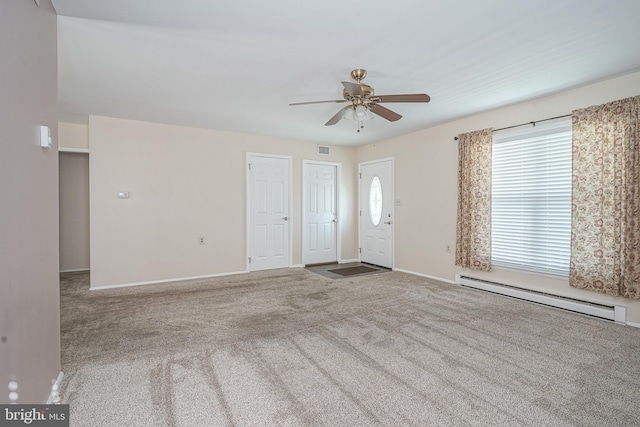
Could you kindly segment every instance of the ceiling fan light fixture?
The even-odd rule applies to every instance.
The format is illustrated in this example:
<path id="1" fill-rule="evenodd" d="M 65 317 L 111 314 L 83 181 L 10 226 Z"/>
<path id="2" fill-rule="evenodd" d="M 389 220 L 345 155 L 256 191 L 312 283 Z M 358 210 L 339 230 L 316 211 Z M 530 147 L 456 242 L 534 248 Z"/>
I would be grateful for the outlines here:
<path id="1" fill-rule="evenodd" d="M 375 118 L 375 117 L 370 111 L 367 107 L 365 110 L 366 116 L 367 117 L 366 120 L 370 120 Z"/>
<path id="2" fill-rule="evenodd" d="M 343 115 L 343 119 L 357 123 L 367 121 L 374 118 L 373 114 L 363 105 L 358 105 L 354 107 L 347 110 Z"/>
<path id="3" fill-rule="evenodd" d="M 355 109 L 354 108 L 350 108 L 346 110 L 342 117 L 343 119 L 354 122 L 354 121 L 358 121 L 354 118 Z"/>
<path id="4" fill-rule="evenodd" d="M 364 122 L 374 118 L 374 115 L 370 112 L 368 108 L 361 104 L 345 108 L 343 115 L 342 113 L 342 118 L 357 124 L 357 132 L 360 132 L 364 127 Z"/>
<path id="5" fill-rule="evenodd" d="M 358 105 L 355 109 L 354 113 L 354 117 L 357 121 L 361 121 L 368 120 L 373 117 L 370 117 L 370 113 L 368 114 L 367 115 L 368 111 L 363 105 Z"/>

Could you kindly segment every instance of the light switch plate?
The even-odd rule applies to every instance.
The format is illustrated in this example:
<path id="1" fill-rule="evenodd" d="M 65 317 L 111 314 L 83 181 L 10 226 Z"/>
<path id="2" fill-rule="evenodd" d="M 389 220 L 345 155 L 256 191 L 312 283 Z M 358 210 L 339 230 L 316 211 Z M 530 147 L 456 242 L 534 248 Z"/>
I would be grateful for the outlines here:
<path id="1" fill-rule="evenodd" d="M 51 131 L 49 127 L 47 126 L 40 126 L 40 146 L 44 148 L 50 148 L 52 144 Z"/>

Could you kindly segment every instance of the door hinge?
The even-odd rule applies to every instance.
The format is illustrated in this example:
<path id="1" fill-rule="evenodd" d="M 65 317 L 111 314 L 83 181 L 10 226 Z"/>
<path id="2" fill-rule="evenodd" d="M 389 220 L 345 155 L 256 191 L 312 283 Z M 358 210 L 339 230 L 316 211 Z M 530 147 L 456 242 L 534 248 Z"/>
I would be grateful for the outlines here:
<path id="1" fill-rule="evenodd" d="M 359 249 L 359 253 L 361 253 L 362 252 L 360 247 Z"/>
<path id="2" fill-rule="evenodd" d="M 250 257 L 248 257 L 248 262 L 251 263 L 252 258 Z"/>
<path id="3" fill-rule="evenodd" d="M 362 215 L 362 211 L 360 209 L 359 214 L 360 217 Z"/>
<path id="4" fill-rule="evenodd" d="M 362 177 L 362 173 L 358 173 L 360 180 Z"/>
<path id="5" fill-rule="evenodd" d="M 248 169 L 251 170 L 251 168 L 252 164 L 250 163 L 248 163 Z"/>

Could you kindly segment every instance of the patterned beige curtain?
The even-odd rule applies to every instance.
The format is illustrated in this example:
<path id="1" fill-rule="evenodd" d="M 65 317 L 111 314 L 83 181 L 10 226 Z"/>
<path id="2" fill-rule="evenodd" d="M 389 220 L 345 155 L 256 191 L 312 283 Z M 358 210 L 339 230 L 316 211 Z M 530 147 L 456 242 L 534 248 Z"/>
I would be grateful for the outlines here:
<path id="1" fill-rule="evenodd" d="M 492 133 L 491 128 L 459 135 L 458 180 L 457 240 L 456 245 L 456 265 L 467 268 L 484 271 L 491 271 L 491 189 Z"/>
<path id="2" fill-rule="evenodd" d="M 612 295 L 640 299 L 640 96 L 573 111 L 573 172 L 571 262 L 569 281 L 571 286 Z"/>

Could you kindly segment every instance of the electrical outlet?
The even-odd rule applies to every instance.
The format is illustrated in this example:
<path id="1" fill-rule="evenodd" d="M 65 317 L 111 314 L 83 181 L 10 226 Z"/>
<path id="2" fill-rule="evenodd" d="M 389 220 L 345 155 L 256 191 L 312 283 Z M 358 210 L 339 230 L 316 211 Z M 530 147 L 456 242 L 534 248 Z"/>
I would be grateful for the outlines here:
<path id="1" fill-rule="evenodd" d="M 446 253 L 451 253 L 451 247 L 450 245 L 446 245 Z"/>
<path id="2" fill-rule="evenodd" d="M 204 245 L 205 243 L 205 238 L 203 237 L 199 237 L 199 243 L 200 245 Z"/>

